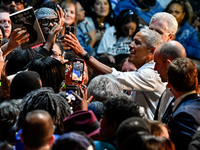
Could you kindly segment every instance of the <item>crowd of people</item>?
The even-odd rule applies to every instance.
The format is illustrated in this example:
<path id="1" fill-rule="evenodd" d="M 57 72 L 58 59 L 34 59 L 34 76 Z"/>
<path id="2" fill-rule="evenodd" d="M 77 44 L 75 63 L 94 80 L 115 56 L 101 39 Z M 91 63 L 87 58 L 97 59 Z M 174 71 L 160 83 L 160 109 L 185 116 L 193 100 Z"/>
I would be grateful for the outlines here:
<path id="1" fill-rule="evenodd" d="M 200 150 L 200 28 L 200 12 L 198 8 L 199 2 L 194 0 L 102 0 L 3 0 L 0 3 L 0 137 L 0 150 L 39 150 L 43 149 L 48 150 L 132 150 Z M 13 28 L 10 15 L 32 7 L 44 38 L 46 42 L 23 49 L 21 45 L 30 41 L 32 34 L 24 27 Z"/>

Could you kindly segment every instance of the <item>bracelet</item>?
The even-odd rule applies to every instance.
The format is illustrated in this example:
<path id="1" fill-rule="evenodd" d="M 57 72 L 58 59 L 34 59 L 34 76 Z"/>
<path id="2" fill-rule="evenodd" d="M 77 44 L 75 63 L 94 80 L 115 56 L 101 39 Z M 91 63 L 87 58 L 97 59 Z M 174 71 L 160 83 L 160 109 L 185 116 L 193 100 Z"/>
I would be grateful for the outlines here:
<path id="1" fill-rule="evenodd" d="M 89 60 L 91 56 L 92 55 L 88 53 L 82 58 L 86 61 Z"/>

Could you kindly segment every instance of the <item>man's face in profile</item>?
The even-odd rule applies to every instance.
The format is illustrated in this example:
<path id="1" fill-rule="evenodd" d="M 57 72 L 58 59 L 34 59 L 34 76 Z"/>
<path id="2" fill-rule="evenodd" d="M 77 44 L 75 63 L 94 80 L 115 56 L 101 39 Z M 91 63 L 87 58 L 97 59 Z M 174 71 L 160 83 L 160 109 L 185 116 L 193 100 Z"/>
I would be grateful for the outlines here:
<path id="1" fill-rule="evenodd" d="M 154 30 L 160 34 L 162 36 L 163 42 L 166 42 L 172 40 L 172 38 L 171 40 L 169 35 L 172 33 L 168 33 L 167 28 L 168 25 L 166 21 L 158 20 L 152 20 L 149 26 L 149 29 Z"/>

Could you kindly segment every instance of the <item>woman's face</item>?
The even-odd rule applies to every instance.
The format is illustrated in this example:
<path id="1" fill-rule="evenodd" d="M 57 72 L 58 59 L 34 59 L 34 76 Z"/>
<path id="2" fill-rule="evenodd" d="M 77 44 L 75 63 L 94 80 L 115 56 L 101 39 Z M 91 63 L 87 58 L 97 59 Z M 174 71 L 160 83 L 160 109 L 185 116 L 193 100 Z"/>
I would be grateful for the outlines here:
<path id="1" fill-rule="evenodd" d="M 126 72 L 135 71 L 137 69 L 134 64 L 128 61 L 125 61 L 122 66 L 121 70 L 122 72 Z"/>
<path id="2" fill-rule="evenodd" d="M 85 11 L 79 2 L 76 3 L 77 17 L 76 15 L 77 18 L 78 23 L 79 22 L 84 21 L 85 17 Z"/>
<path id="3" fill-rule="evenodd" d="M 71 3 L 67 5 L 66 9 L 66 13 L 67 15 L 65 20 L 65 24 L 68 26 L 72 25 L 75 21 L 75 19 L 76 13 L 75 15 L 76 12 L 75 5 Z"/>
<path id="4" fill-rule="evenodd" d="M 130 36 L 135 32 L 137 25 L 135 22 L 129 22 L 131 23 L 123 24 L 122 26 L 122 30 L 126 36 Z"/>
<path id="5" fill-rule="evenodd" d="M 110 8 L 108 0 L 96 0 L 94 4 L 94 8 L 93 6 L 94 11 L 98 17 L 106 17 L 109 13 L 109 8 Z"/>
<path id="6" fill-rule="evenodd" d="M 178 23 L 179 24 L 183 19 L 185 15 L 185 12 L 183 12 L 183 9 L 181 5 L 179 4 L 175 4 L 177 3 L 173 4 L 172 4 L 169 6 L 168 13 L 172 14 L 176 19 Z"/>

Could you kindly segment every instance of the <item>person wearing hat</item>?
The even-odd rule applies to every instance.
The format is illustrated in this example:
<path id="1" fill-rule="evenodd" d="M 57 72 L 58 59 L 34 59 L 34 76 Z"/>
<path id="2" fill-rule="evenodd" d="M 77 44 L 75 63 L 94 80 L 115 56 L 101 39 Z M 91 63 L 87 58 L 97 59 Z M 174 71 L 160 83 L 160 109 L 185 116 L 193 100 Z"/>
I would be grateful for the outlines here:
<path id="1" fill-rule="evenodd" d="M 80 110 L 76 111 L 72 114 L 65 118 L 63 122 L 65 131 L 65 133 L 75 131 L 81 131 L 85 132 L 88 136 L 92 138 L 92 136 L 93 136 L 99 133 L 100 129 L 100 124 L 97 119 L 93 111 L 89 110 Z"/>
<path id="2" fill-rule="evenodd" d="M 62 8 L 54 2 L 46 2 L 48 3 L 44 3 L 35 13 L 39 23 L 45 39 L 46 41 L 42 47 L 39 51 L 38 55 L 36 55 L 36 58 L 38 58 L 55 55 L 61 55 L 62 58 L 55 58 L 58 59 L 61 63 L 65 63 L 67 61 L 65 60 L 64 60 L 61 53 L 62 53 L 61 49 L 57 48 L 57 50 L 54 45 L 55 45 L 56 37 L 59 32 L 60 31 L 62 30 L 64 22 L 66 17 L 66 13 L 65 11 L 63 12 Z"/>
<path id="3" fill-rule="evenodd" d="M 88 139 L 82 135 L 79 134 L 74 132 L 68 132 L 70 133 L 66 133 L 62 135 L 61 136 L 61 137 L 56 140 L 52 147 L 52 150 L 94 150 L 93 146 L 92 145 Z"/>

